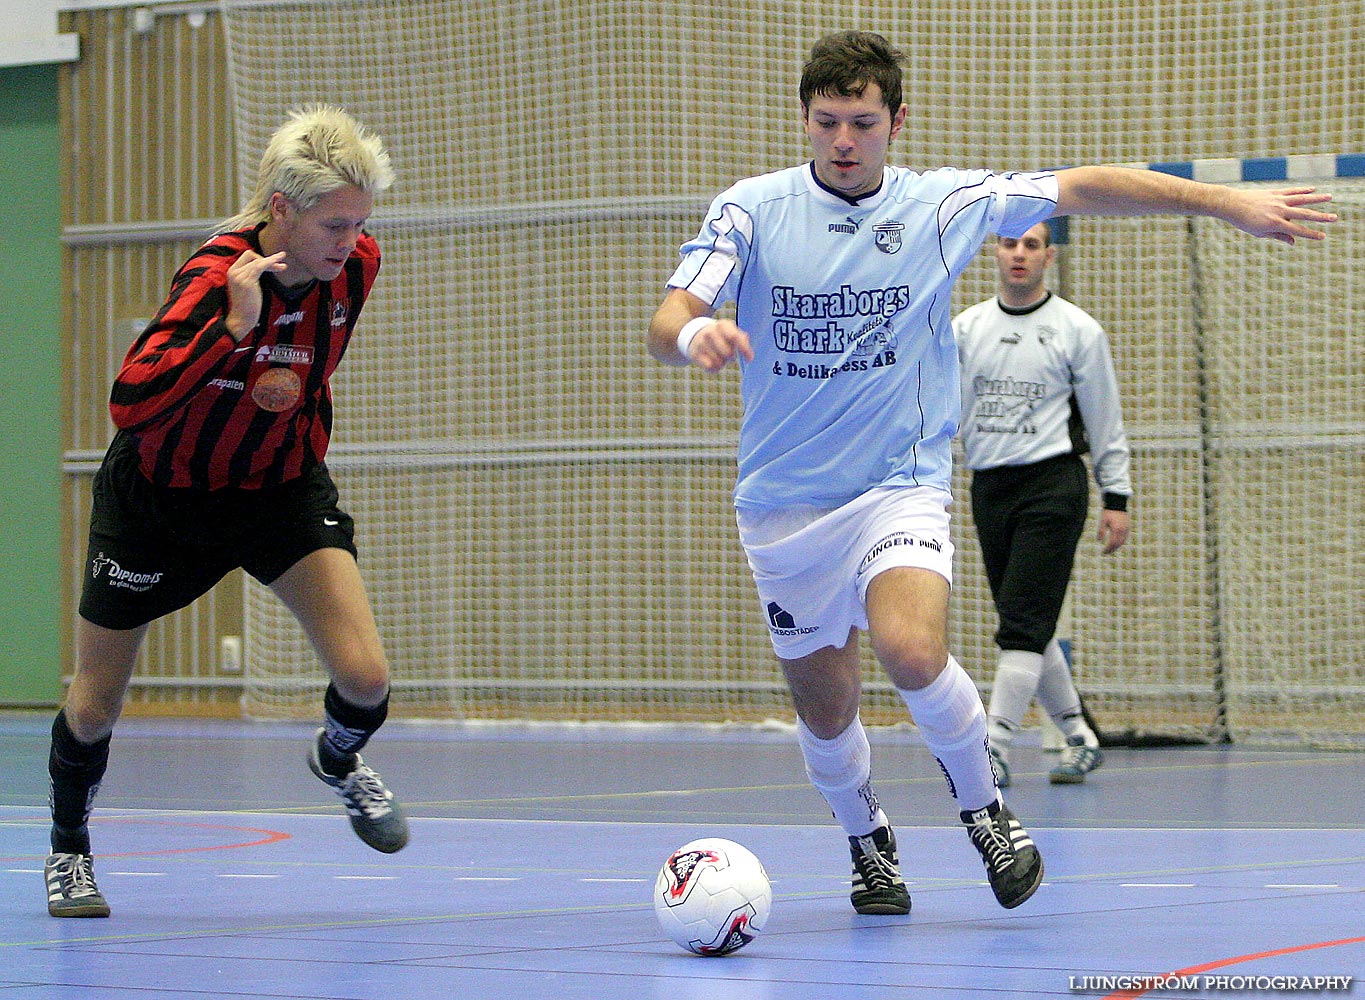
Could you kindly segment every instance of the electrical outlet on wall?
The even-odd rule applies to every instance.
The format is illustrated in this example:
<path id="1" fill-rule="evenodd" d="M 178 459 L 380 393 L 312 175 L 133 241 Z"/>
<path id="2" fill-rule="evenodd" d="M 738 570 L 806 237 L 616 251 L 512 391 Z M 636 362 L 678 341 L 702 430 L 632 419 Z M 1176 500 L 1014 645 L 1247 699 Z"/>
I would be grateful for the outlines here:
<path id="1" fill-rule="evenodd" d="M 242 649 L 242 641 L 240 636 L 232 635 L 220 637 L 219 662 L 219 672 L 225 674 L 241 674 L 243 670 Z"/>

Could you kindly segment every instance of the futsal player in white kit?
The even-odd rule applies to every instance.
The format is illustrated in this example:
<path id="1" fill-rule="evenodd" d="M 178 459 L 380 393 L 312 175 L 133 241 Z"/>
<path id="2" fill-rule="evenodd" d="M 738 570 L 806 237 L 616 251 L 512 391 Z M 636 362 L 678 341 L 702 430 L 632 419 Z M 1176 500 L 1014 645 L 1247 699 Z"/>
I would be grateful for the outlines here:
<path id="1" fill-rule="evenodd" d="M 992 233 L 1018 236 L 1054 214 L 1212 214 L 1256 235 L 1285 240 L 1322 236 L 1299 221 L 1329 222 L 1335 218 L 1306 207 L 1330 199 L 1309 190 L 1243 191 L 1132 169 L 1101 167 L 1005 174 L 951 168 L 920 173 L 886 164 L 888 149 L 908 114 L 901 98 L 901 55 L 879 34 L 843 31 L 818 41 L 804 67 L 800 85 L 802 122 L 814 155 L 806 164 L 740 181 L 715 199 L 698 234 L 687 243 L 649 328 L 648 349 L 661 362 L 718 371 L 733 360 L 741 364 L 743 408 L 734 499 L 738 524 L 775 649 L 793 698 L 807 773 L 849 839 L 853 863 L 852 906 L 861 913 L 907 913 L 910 907 L 891 827 L 872 786 L 869 742 L 858 715 L 861 678 L 857 633 L 862 630 L 942 769 L 971 842 L 981 854 L 995 898 L 1008 909 L 1026 901 L 1041 883 L 1044 865 L 1030 837 L 999 797 L 988 758 L 985 711 L 973 680 L 948 653 L 946 624 L 953 551 L 949 536 L 951 445 L 959 416 L 959 370 L 949 311 L 953 282 Z M 737 319 L 712 319 L 713 310 L 732 300 Z"/>
<path id="2" fill-rule="evenodd" d="M 995 638 L 999 652 L 988 711 L 988 732 L 992 765 L 1000 788 L 1010 785 L 1010 750 L 1034 694 L 1067 740 L 1062 759 L 1048 774 L 1051 784 L 1076 784 L 1104 761 L 1098 738 L 1086 721 L 1068 662 L 1055 635 L 1089 508 L 1088 474 L 1081 455 L 1089 451 L 1102 503 L 1098 535 L 1105 555 L 1120 549 L 1129 536 L 1130 454 L 1109 342 L 1103 327 L 1084 310 L 1048 290 L 1045 276 L 1056 255 L 1048 224 L 1038 223 L 1017 239 L 1001 235 L 995 242 L 998 295 L 966 309 L 952 321 L 961 363 L 962 417 L 960 431 L 965 463 L 970 470 L 973 519 L 999 621 Z"/>

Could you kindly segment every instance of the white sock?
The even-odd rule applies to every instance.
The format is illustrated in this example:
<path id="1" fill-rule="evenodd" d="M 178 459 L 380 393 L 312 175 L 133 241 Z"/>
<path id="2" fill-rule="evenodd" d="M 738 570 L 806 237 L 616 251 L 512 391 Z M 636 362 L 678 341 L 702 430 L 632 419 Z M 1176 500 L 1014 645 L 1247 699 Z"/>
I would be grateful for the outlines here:
<path id="1" fill-rule="evenodd" d="M 990 720 L 989 735 L 992 744 L 1002 756 L 1006 758 L 1014 737 L 1039 686 L 1044 657 L 1040 654 L 1019 650 L 1001 650 L 992 687 L 989 711 Z"/>
<path id="2" fill-rule="evenodd" d="M 1037 696 L 1040 703 L 1066 738 L 1082 736 L 1088 746 L 1098 746 L 1098 738 L 1085 721 L 1080 702 L 1069 665 L 1056 639 L 1050 641 L 1043 654 L 1041 676 L 1038 683 Z"/>
<path id="3" fill-rule="evenodd" d="M 974 682 L 951 655 L 944 669 L 932 683 L 916 691 L 898 690 L 925 742 L 939 763 L 961 810 L 977 810 L 997 801 L 997 789 L 986 749 L 987 739 L 986 714 Z"/>
<path id="4" fill-rule="evenodd" d="M 797 725 L 798 741 L 802 751 L 809 779 L 830 807 L 836 820 L 849 836 L 864 836 L 881 826 L 887 825 L 887 819 L 871 786 L 871 752 L 865 729 L 857 717 L 843 733 L 829 740 L 820 739 L 798 718 Z"/>

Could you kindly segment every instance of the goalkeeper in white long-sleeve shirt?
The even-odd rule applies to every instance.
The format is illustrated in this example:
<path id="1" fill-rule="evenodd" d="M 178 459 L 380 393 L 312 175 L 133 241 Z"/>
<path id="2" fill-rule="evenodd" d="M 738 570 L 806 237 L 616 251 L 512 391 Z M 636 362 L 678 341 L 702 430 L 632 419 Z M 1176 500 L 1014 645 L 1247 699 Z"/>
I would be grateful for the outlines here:
<path id="1" fill-rule="evenodd" d="M 990 753 L 999 786 L 1010 785 L 1010 745 L 1035 694 L 1067 740 L 1064 758 L 1048 775 L 1052 783 L 1078 783 L 1104 760 L 1096 735 L 1086 722 L 1068 663 L 1054 635 L 1088 512 L 1087 471 L 1080 456 L 1089 450 L 1102 501 L 1098 538 L 1106 555 L 1121 547 L 1129 535 L 1130 456 L 1106 331 L 1089 314 L 1046 288 L 1046 271 L 1056 258 L 1047 224 L 1039 223 L 1019 238 L 997 238 L 998 296 L 968 308 L 953 321 L 961 363 L 963 414 L 960 431 L 967 466 L 972 470 L 971 503 L 981 551 L 1000 623 L 995 637 L 1000 650 L 988 712 Z"/>

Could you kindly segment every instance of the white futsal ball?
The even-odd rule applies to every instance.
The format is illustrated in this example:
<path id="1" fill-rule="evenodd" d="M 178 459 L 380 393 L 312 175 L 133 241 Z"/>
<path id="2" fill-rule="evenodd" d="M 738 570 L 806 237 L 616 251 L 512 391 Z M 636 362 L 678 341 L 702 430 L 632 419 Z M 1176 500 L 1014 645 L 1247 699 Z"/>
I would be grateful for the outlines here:
<path id="1" fill-rule="evenodd" d="M 654 894 L 654 909 L 662 929 L 675 942 L 692 953 L 709 956 L 723 955 L 744 947 L 765 927 L 771 909 L 772 895 L 770 883 L 762 864 L 749 850 L 734 842 L 718 838 L 706 838 L 693 841 L 673 851 L 657 876 Z"/>

